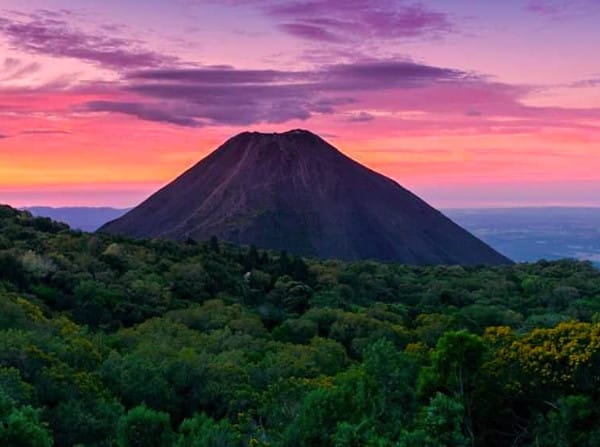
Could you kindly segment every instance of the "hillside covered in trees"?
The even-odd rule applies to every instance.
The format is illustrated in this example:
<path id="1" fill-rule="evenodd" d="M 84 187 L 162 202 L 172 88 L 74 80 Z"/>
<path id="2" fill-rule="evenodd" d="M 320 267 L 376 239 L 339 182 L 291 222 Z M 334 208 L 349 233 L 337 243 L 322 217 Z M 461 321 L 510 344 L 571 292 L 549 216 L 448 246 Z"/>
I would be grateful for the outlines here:
<path id="1" fill-rule="evenodd" d="M 0 206 L 0 446 L 194 447 L 263 446 L 297 447 L 586 446 L 600 446 L 600 272 L 588 263 L 568 260 L 492 267 L 414 267 L 394 264 L 305 260 L 289 255 L 224 244 L 214 239 L 206 243 L 139 240 L 73 231 L 65 225 Z"/>

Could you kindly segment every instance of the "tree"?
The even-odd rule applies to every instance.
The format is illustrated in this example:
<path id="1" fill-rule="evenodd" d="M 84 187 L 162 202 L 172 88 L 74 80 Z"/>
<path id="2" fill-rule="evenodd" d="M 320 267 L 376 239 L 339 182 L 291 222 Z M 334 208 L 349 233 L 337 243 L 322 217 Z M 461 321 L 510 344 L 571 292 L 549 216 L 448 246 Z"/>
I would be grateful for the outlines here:
<path id="1" fill-rule="evenodd" d="M 244 260 L 244 269 L 248 271 L 253 269 L 259 267 L 260 263 L 260 256 L 256 246 L 255 245 L 251 245 L 249 250 Z"/>
<path id="2" fill-rule="evenodd" d="M 18 287 L 22 287 L 26 282 L 26 273 L 22 264 L 15 256 L 8 252 L 0 252 L 0 281 L 3 280 L 9 281 Z"/>
<path id="3" fill-rule="evenodd" d="M 497 352 L 497 356 L 504 361 L 515 365 L 522 370 L 524 374 L 530 376 L 529 386 L 540 387 L 546 387 L 541 391 L 548 395 L 551 390 L 559 391 L 564 387 L 571 389 L 576 389 L 583 393 L 595 392 L 600 382 L 600 324 L 570 321 L 559 324 L 552 328 L 541 328 L 533 330 L 504 349 Z"/>
<path id="4" fill-rule="evenodd" d="M 7 447 L 49 447 L 53 446 L 53 441 L 46 423 L 42 422 L 40 416 L 40 410 L 35 409 L 30 406 L 17 407 L 13 401 L 0 391 L 0 445 Z"/>
<path id="5" fill-rule="evenodd" d="M 217 237 L 218 236 L 212 235 L 209 241 L 209 249 L 213 252 L 218 254 L 219 252 L 220 254 L 220 248 L 219 241 Z"/>
<path id="6" fill-rule="evenodd" d="M 88 398 L 84 399 L 74 399 L 63 401 L 55 408 L 50 413 L 51 424 L 54 431 L 57 444 L 63 446 L 84 445 L 88 447 L 109 447 L 114 445 L 116 438 L 118 422 L 124 411 L 122 405 L 115 401 L 109 401 L 98 399 Z"/>
<path id="7" fill-rule="evenodd" d="M 420 382 L 421 393 L 428 395 L 441 391 L 455 397 L 465 410 L 464 422 L 464 428 L 472 443 L 475 443 L 473 416 L 473 395 L 476 385 L 477 374 L 483 362 L 486 349 L 481 339 L 477 336 L 464 331 L 447 332 L 440 338 L 431 357 L 432 365 L 423 369 L 421 373 Z"/>
<path id="8" fill-rule="evenodd" d="M 290 313 L 294 313 L 301 314 L 307 309 L 310 298 L 312 294 L 312 289 L 306 284 L 293 280 L 289 277 L 285 276 L 278 279 L 273 290 L 268 294 L 268 301 L 274 305 Z"/>
<path id="9" fill-rule="evenodd" d="M 363 406 L 371 412 L 371 418 L 381 426 L 379 432 L 396 437 L 400 428 L 411 421 L 417 408 L 415 388 L 419 364 L 407 354 L 398 350 L 391 342 L 382 338 L 365 349 L 363 365 L 365 373 L 366 388 L 372 389 L 368 395 L 368 402 L 364 402 Z"/>
<path id="10" fill-rule="evenodd" d="M 318 332 L 318 327 L 316 323 L 307 319 L 302 318 L 300 319 L 290 319 L 286 320 L 278 327 L 273 331 L 273 335 L 276 339 L 297 344 L 298 343 L 304 344 L 309 342 L 312 338 L 316 336 Z"/>
<path id="11" fill-rule="evenodd" d="M 469 439 L 465 437 L 461 429 L 463 420 L 464 409 L 461 403 L 454 399 L 441 393 L 436 393 L 427 406 L 423 408 L 416 422 L 416 426 L 414 430 L 402 432 L 396 447 L 465 447 L 469 445 Z"/>
<path id="12" fill-rule="evenodd" d="M 234 447 L 240 444 L 240 434 L 236 432 L 229 422 L 225 420 L 221 420 L 220 422 L 216 422 L 205 414 L 196 414 L 193 418 L 184 420 L 179 428 L 179 433 L 175 447 Z"/>
<path id="13" fill-rule="evenodd" d="M 130 409 L 119 421 L 118 428 L 118 435 L 117 439 L 119 447 L 169 447 L 173 445 L 173 433 L 171 428 L 169 414 L 152 410 L 143 405 Z"/>
<path id="14" fill-rule="evenodd" d="M 575 395 L 562 398 L 555 403 L 549 402 L 551 408 L 546 416 L 539 414 L 536 419 L 533 432 L 534 445 L 541 447 L 592 447 L 600 445 L 600 425 L 598 421 L 598 410 L 592 399 L 588 396 Z"/>

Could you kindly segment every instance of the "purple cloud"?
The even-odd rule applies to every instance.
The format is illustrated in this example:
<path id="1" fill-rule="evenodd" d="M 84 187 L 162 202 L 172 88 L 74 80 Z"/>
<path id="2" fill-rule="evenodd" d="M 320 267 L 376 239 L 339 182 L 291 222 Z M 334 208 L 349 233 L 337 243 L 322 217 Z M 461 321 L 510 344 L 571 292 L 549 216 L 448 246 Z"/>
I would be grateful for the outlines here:
<path id="1" fill-rule="evenodd" d="M 107 101 L 92 101 L 85 104 L 85 109 L 89 111 L 106 112 L 121 113 L 135 116 L 143 120 L 152 121 L 164 122 L 181 126 L 196 127 L 201 127 L 202 123 L 196 119 L 188 116 L 182 116 L 172 111 L 168 111 L 164 105 L 159 104 L 151 105 L 143 103 L 131 102 Z"/>
<path id="2" fill-rule="evenodd" d="M 396 87 L 407 88 L 430 83 L 463 80 L 474 76 L 462 71 L 437 67 L 406 61 L 367 61 L 348 64 L 338 64 L 329 66 L 321 74 L 326 87 L 333 90 L 383 90 Z"/>
<path id="3" fill-rule="evenodd" d="M 214 124 L 247 125 L 261 122 L 280 123 L 296 119 L 306 120 L 313 112 L 330 113 L 333 109 L 334 102 L 319 98 L 304 85 L 252 84 L 247 85 L 233 84 L 201 84 L 169 82 L 165 83 L 156 82 L 152 83 L 133 84 L 126 87 L 128 91 L 141 95 L 156 104 L 161 104 L 160 109 L 165 110 L 164 103 L 173 104 L 173 110 L 177 111 L 176 119 L 161 117 L 162 120 L 182 125 L 195 125 L 197 119 L 207 120 Z M 188 117 L 188 124 L 182 117 Z M 137 116 L 142 117 L 135 111 Z"/>
<path id="4" fill-rule="evenodd" d="M 422 4 L 393 0 L 348 0 L 337 2 L 329 0 L 295 0 L 287 2 L 262 2 L 264 10 L 269 16 L 286 21 L 279 27 L 293 36 L 306 39 L 333 42 L 345 42 L 364 38 L 396 39 L 427 36 L 436 36 L 450 32 L 453 28 L 447 16 L 443 13 L 435 11 Z"/>
<path id="5" fill-rule="evenodd" d="M 9 44 L 14 48 L 34 54 L 40 54 L 57 57 L 66 57 L 78 59 L 118 70 L 148 67 L 156 67 L 169 63 L 176 63 L 176 58 L 140 48 L 137 40 L 120 37 L 109 37 L 108 32 L 92 34 L 72 26 L 68 19 L 70 13 L 66 11 L 49 11 L 41 10 L 26 16 L 21 15 L 17 18 L 0 17 L 0 34 L 3 34 Z"/>
<path id="6" fill-rule="evenodd" d="M 404 60 L 368 60 L 351 63 L 326 65 L 311 71 L 257 70 L 245 70 L 228 67 L 209 67 L 193 69 L 155 69 L 141 70 L 128 73 L 125 77 L 136 85 L 144 86 L 160 84 L 176 86 L 188 93 L 192 90 L 201 91 L 204 87 L 218 91 L 218 86 L 236 88 L 268 86 L 281 89 L 310 87 L 311 89 L 352 90 L 366 87 L 379 90 L 399 86 L 409 87 L 414 84 L 460 80 L 475 76 L 463 71 L 426 65 Z"/>
<path id="7" fill-rule="evenodd" d="M 598 78 L 594 78 L 581 80 L 573 83 L 569 86 L 577 88 L 582 88 L 595 87 L 600 86 L 600 77 Z"/>
<path id="8" fill-rule="evenodd" d="M 6 58 L 3 64 L 3 70 L 6 71 L 11 71 L 15 69 L 20 66 L 20 62 L 18 59 L 12 58 Z"/>
<path id="9" fill-rule="evenodd" d="M 376 118 L 375 117 L 375 116 L 369 113 L 363 111 L 361 112 L 353 115 L 348 118 L 347 121 L 356 123 L 367 122 L 371 121 Z"/>
<path id="10" fill-rule="evenodd" d="M 531 12 L 547 15 L 554 14 L 560 11 L 560 2 L 545 0 L 529 0 L 526 5 L 526 9 Z"/>
<path id="11" fill-rule="evenodd" d="M 281 123 L 295 119 L 304 120 L 315 114 L 332 114 L 340 107 L 356 101 L 356 93 L 397 88 L 414 88 L 420 86 L 466 79 L 469 75 L 460 71 L 424 65 L 406 61 L 365 61 L 360 63 L 330 65 L 311 71 L 255 70 L 237 70 L 230 67 L 211 67 L 196 69 L 167 69 L 134 71 L 126 75 L 122 89 L 138 97 L 142 97 L 142 101 L 96 101 L 85 104 L 86 110 L 125 113 L 147 120 L 161 121 L 184 126 L 195 126 L 206 124 L 248 125 L 258 123 Z M 363 115 L 359 117 L 363 122 L 367 115 Z"/>
<path id="12" fill-rule="evenodd" d="M 189 82 L 197 84 L 259 84 L 301 80 L 305 78 L 307 74 L 306 72 L 300 72 L 273 70 L 238 70 L 231 67 L 218 67 L 211 66 L 195 69 L 161 69 L 134 71 L 127 74 L 127 79 L 132 79 L 154 81 L 166 81 Z"/>
<path id="13" fill-rule="evenodd" d="M 39 63 L 34 62 L 25 64 L 18 59 L 12 58 L 6 58 L 1 66 L 0 80 L 5 81 L 9 81 L 19 79 L 33 73 L 37 72 L 41 67 Z"/>
<path id="14" fill-rule="evenodd" d="M 563 18 L 566 16 L 579 16 L 583 14 L 587 14 L 593 11 L 598 11 L 600 7 L 597 0 L 529 0 L 526 4 L 526 9 L 533 13 L 554 18 Z"/>
<path id="15" fill-rule="evenodd" d="M 328 31 L 324 28 L 325 27 L 302 23 L 284 23 L 277 26 L 282 30 L 287 33 L 304 39 L 311 40 L 333 42 L 342 42 L 343 40 L 340 36 Z"/>

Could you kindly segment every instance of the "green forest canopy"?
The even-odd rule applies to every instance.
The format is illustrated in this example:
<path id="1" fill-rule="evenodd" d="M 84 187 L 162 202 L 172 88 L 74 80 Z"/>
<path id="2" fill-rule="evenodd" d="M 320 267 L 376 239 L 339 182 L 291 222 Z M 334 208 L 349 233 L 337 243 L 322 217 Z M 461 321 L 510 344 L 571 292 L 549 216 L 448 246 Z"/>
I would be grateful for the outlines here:
<path id="1" fill-rule="evenodd" d="M 370 262 L 317 261 L 226 244 L 214 239 L 205 243 L 129 239 L 72 231 L 65 225 L 0 206 L 0 446 L 175 446 L 179 447 L 260 446 L 416 446 L 600 446 L 600 273 L 589 263 L 570 260 L 492 267 L 431 266 L 420 267 Z"/>

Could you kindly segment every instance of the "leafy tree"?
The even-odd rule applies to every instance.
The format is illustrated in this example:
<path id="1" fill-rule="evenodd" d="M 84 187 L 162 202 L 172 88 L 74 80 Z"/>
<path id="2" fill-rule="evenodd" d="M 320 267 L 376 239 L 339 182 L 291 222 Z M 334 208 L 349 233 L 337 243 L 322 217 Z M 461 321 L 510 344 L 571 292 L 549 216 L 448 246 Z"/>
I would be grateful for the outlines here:
<path id="1" fill-rule="evenodd" d="M 26 272 L 21 263 L 14 255 L 6 251 L 0 252 L 0 281 L 4 280 L 14 284 L 16 287 L 22 287 L 26 281 Z"/>
<path id="2" fill-rule="evenodd" d="M 407 424 L 412 420 L 417 409 L 417 404 L 415 388 L 418 371 L 418 364 L 415 359 L 408 354 L 400 351 L 388 340 L 383 339 L 374 343 L 365 350 L 363 366 L 365 373 L 365 386 L 371 389 L 362 406 L 369 408 L 370 416 L 380 426 L 379 431 L 395 437 L 402 426 Z"/>
<path id="3" fill-rule="evenodd" d="M 184 420 L 179 428 L 179 434 L 175 446 L 178 447 L 233 447 L 241 444 L 240 434 L 225 420 L 216 422 L 205 414 L 199 414 L 190 419 Z"/>
<path id="4" fill-rule="evenodd" d="M 46 423 L 42 422 L 40 417 L 41 411 L 33 408 L 30 406 L 17 407 L 12 400 L 0 391 L 0 444 L 7 447 L 50 447 L 54 445 L 53 440 Z"/>
<path id="5" fill-rule="evenodd" d="M 546 416 L 539 414 L 535 423 L 532 436 L 534 445 L 542 447 L 590 447 L 600 445 L 600 425 L 598 421 L 598 410 L 589 396 L 578 395 L 561 398 L 555 403 L 548 403 L 552 407 Z"/>
<path id="6" fill-rule="evenodd" d="M 278 327 L 273 331 L 273 335 L 276 339 L 293 343 L 300 344 L 307 343 L 318 334 L 318 328 L 317 324 L 310 320 L 306 319 L 287 319 Z"/>
<path id="7" fill-rule="evenodd" d="M 130 409 L 124 416 L 119 419 L 117 442 L 120 447 L 168 447 L 173 445 L 173 434 L 170 423 L 169 417 L 168 413 L 158 412 L 150 409 L 143 405 Z"/>
<path id="8" fill-rule="evenodd" d="M 480 338 L 465 331 L 447 332 L 439 341 L 431 357 L 432 365 L 423 369 L 420 379 L 421 392 L 427 395 L 439 390 L 455 397 L 465 411 L 464 420 L 464 428 L 472 443 L 475 443 L 473 404 L 473 398 L 476 387 L 477 374 L 483 362 L 486 350 L 485 346 Z"/>
<path id="9" fill-rule="evenodd" d="M 437 393 L 430 401 L 428 405 L 423 408 L 416 422 L 416 428 L 411 431 L 406 431 L 401 434 L 396 447 L 465 447 L 471 444 L 470 440 L 462 433 L 462 427 L 464 412 L 464 408 L 461 403 L 454 399 L 441 393 Z"/>

